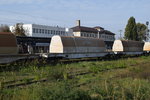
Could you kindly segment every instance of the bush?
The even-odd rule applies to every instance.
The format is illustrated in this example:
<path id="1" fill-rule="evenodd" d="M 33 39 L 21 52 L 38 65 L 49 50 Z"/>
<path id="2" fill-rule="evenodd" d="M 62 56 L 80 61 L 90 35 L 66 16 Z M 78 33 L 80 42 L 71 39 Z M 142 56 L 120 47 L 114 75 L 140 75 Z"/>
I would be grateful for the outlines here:
<path id="1" fill-rule="evenodd" d="M 80 90 L 75 89 L 70 86 L 69 84 L 65 82 L 65 83 L 62 84 L 58 86 L 51 88 L 44 88 L 39 92 L 40 96 L 39 99 L 42 100 L 91 100 L 90 96 L 87 92 Z"/>
<path id="2" fill-rule="evenodd" d="M 150 89 L 149 82 L 144 80 L 140 80 L 134 79 L 134 80 L 130 78 L 125 78 L 127 79 L 116 80 L 112 81 L 111 79 L 111 81 L 107 81 L 107 80 L 103 82 L 98 86 L 92 88 L 93 94 L 97 94 L 97 97 L 95 98 L 102 100 L 100 99 L 109 100 L 134 100 L 132 99 L 137 100 L 149 100 L 150 98 Z"/>

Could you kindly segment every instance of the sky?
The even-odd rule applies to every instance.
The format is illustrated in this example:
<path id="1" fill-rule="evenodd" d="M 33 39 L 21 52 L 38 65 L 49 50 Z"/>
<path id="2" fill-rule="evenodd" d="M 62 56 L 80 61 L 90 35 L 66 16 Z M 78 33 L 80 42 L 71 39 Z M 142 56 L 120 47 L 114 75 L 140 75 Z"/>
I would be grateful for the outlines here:
<path id="1" fill-rule="evenodd" d="M 144 23 L 145 25 L 146 21 L 150 21 L 150 0 L 0 0 L 0 24 L 14 25 L 16 23 L 21 22 L 25 24 L 39 24 L 53 26 L 57 26 L 66 27 L 70 28 L 75 26 L 76 24 L 76 20 L 81 20 L 81 25 L 84 26 L 91 27 L 100 26 L 116 34 L 117 39 L 120 35 L 119 30 L 123 30 L 122 35 L 123 37 L 124 31 L 128 20 L 132 15 L 136 20 L 136 22 Z"/>

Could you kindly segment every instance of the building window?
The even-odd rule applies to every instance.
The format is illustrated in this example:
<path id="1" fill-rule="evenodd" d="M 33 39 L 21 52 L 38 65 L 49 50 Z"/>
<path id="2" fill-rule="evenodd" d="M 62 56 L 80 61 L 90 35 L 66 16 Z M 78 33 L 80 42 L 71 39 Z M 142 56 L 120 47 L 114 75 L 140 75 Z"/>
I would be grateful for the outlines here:
<path id="1" fill-rule="evenodd" d="M 33 33 L 37 33 L 34 31 L 37 29 L 33 28 Z"/>
<path id="2" fill-rule="evenodd" d="M 89 34 L 87 34 L 87 37 L 89 37 Z"/>
<path id="3" fill-rule="evenodd" d="M 36 29 L 36 33 L 38 33 L 38 29 Z"/>
<path id="4" fill-rule="evenodd" d="M 48 34 L 50 34 L 50 30 L 48 30 Z"/>
<path id="5" fill-rule="evenodd" d="M 97 39 L 97 34 L 95 36 Z"/>
<path id="6" fill-rule="evenodd" d="M 42 29 L 42 33 L 44 33 L 44 29 Z"/>
<path id="7" fill-rule="evenodd" d="M 39 33 L 41 33 L 41 29 L 39 29 Z"/>
<path id="8" fill-rule="evenodd" d="M 45 30 L 45 34 L 47 34 L 47 30 Z"/>

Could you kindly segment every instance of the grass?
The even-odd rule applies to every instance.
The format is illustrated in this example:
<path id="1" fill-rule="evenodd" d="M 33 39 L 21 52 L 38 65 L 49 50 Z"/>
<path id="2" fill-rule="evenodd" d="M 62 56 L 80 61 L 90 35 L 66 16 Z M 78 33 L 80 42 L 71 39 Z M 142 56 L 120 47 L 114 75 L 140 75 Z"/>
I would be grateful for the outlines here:
<path id="1" fill-rule="evenodd" d="M 37 60 L 28 62 L 28 61 L 23 64 L 19 63 L 11 65 L 4 66 L 0 66 L 1 70 L 0 75 L 0 99 L 3 100 L 149 100 L 150 98 L 150 60 L 150 56 L 142 56 L 135 58 L 129 58 L 111 61 L 87 61 L 75 63 L 65 64 L 60 64 L 54 65 L 48 64 L 44 61 L 39 61 Z"/>

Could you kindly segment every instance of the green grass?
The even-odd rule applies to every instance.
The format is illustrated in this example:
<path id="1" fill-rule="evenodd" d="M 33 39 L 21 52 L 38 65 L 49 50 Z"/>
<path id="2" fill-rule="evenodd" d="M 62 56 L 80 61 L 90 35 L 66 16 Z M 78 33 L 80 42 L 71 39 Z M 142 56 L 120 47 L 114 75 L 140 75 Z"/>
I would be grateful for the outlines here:
<path id="1" fill-rule="evenodd" d="M 54 65 L 48 64 L 44 61 L 40 61 L 36 60 L 32 61 L 28 61 L 24 63 L 17 63 L 10 65 L 4 66 L 0 66 L 0 100 L 149 100 L 150 98 L 150 56 L 142 56 L 135 58 L 129 58 L 111 61 L 87 61 L 75 63 L 67 64 L 60 64 Z"/>

